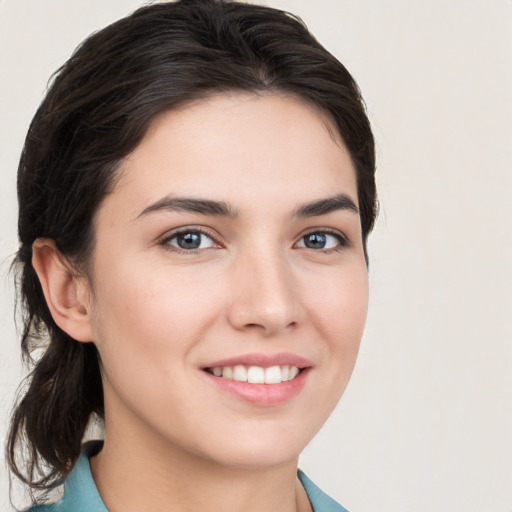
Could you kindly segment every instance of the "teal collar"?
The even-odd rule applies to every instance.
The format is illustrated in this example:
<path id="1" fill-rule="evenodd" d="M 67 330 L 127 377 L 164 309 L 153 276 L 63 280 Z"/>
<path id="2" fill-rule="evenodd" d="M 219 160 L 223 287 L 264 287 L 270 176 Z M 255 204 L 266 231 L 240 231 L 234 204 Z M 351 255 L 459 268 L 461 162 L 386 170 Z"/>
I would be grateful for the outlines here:
<path id="1" fill-rule="evenodd" d="M 298 476 L 307 494 L 313 509 L 313 512 L 349 512 L 345 508 L 331 498 L 319 488 L 300 470 L 298 470 Z"/>

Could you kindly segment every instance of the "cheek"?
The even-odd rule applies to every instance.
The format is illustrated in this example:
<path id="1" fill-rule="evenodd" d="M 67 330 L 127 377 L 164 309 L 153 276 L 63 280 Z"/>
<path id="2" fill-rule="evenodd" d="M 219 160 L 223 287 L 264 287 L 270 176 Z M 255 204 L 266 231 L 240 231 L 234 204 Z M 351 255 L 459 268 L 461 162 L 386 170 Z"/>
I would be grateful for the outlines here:
<path id="1" fill-rule="evenodd" d="M 311 417 L 315 419 L 318 429 L 332 412 L 346 388 L 353 371 L 358 352 L 366 318 L 368 302 L 368 279 L 365 265 L 354 264 L 340 268 L 338 272 L 331 272 L 329 277 L 315 282 L 315 286 L 310 287 L 308 297 L 308 315 L 312 322 L 314 333 L 320 337 L 317 347 L 321 355 L 316 373 L 318 386 L 310 397 L 308 407 Z M 322 400 L 318 400 L 318 396 L 322 396 Z"/>
<path id="2" fill-rule="evenodd" d="M 351 373 L 356 358 L 366 319 L 368 303 L 368 280 L 366 266 L 354 265 L 343 269 L 338 275 L 333 275 L 330 280 L 322 290 L 318 290 L 314 295 L 315 299 L 311 306 L 312 314 L 317 329 L 327 341 L 326 347 L 334 363 Z"/>
<path id="3" fill-rule="evenodd" d="M 366 267 L 360 264 L 354 264 L 340 269 L 339 273 L 333 273 L 327 277 L 323 287 L 315 286 L 316 290 L 314 294 L 317 314 L 322 316 L 324 326 L 340 330 L 340 332 L 362 332 L 367 313 L 368 301 L 368 279 Z"/>
<path id="4" fill-rule="evenodd" d="M 175 353 L 186 354 L 200 337 L 201 332 L 209 326 L 218 315 L 216 308 L 221 302 L 212 296 L 216 287 L 204 283 L 204 277 L 172 271 L 172 276 L 169 267 L 130 265 L 138 271 L 124 269 L 120 262 L 112 272 L 97 273 L 97 281 L 101 284 L 97 295 L 94 325 L 99 352 L 107 357 L 109 353 L 115 351 L 119 361 L 128 357 L 152 359 L 159 365 Z"/>
<path id="5" fill-rule="evenodd" d="M 187 286 L 178 278 L 166 279 L 166 273 L 162 269 L 137 267 L 137 273 L 123 270 L 122 265 L 118 265 L 111 272 L 97 273 L 97 289 L 94 320 L 95 340 L 102 362 L 105 391 L 105 399 L 110 411 L 119 411 L 117 403 L 123 403 L 126 407 L 149 420 L 161 411 L 162 401 L 170 402 L 171 384 L 173 392 L 179 392 L 182 381 L 174 377 L 182 372 L 189 352 L 198 340 L 203 327 L 193 314 L 198 302 L 192 299 L 195 294 L 185 293 Z"/>

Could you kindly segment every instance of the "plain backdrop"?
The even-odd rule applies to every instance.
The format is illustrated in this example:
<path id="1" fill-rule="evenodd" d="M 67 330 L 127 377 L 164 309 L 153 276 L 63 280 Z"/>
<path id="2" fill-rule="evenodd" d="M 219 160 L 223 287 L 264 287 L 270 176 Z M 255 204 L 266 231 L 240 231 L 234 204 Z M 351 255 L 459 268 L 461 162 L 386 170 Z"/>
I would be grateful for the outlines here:
<path id="1" fill-rule="evenodd" d="M 300 14 L 318 39 L 348 67 L 361 86 L 377 139 L 381 213 L 370 243 L 371 302 L 367 328 L 353 378 L 337 410 L 301 458 L 301 466 L 312 479 L 353 512 L 512 512 L 512 504 L 512 129 L 512 2 L 508 0 L 274 0 L 266 3 Z M 4 437 L 15 390 L 23 374 L 13 320 L 13 289 L 8 272 L 10 259 L 17 246 L 15 178 L 17 163 L 29 122 L 42 98 L 49 76 L 84 37 L 138 7 L 140 0 L 0 0 L 0 319 L 1 331 L 0 382 L 0 438 Z M 0 510 L 9 510 L 7 472 L 0 460 Z"/>

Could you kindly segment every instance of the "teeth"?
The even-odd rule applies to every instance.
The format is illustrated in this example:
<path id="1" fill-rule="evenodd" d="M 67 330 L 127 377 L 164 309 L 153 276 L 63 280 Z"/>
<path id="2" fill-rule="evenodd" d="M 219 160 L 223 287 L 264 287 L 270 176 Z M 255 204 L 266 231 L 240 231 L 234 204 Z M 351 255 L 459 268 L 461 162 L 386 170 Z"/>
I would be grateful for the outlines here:
<path id="1" fill-rule="evenodd" d="M 215 376 L 242 382 L 248 382 L 254 384 L 278 384 L 295 378 L 299 373 L 299 367 L 285 365 L 281 366 L 275 366 L 266 368 L 255 366 L 246 367 L 243 365 L 237 365 L 233 367 L 229 366 L 223 367 L 215 367 L 208 370 Z"/>
<path id="2" fill-rule="evenodd" d="M 265 381 L 265 371 L 263 368 L 255 366 L 250 366 L 247 372 L 247 380 L 249 383 L 258 384 L 263 384 Z"/>
<path id="3" fill-rule="evenodd" d="M 233 369 L 233 380 L 234 380 L 242 382 L 246 382 L 247 380 L 247 371 L 245 367 L 241 365 L 236 365 Z"/>
<path id="4" fill-rule="evenodd" d="M 282 381 L 282 372 L 280 367 L 278 366 L 274 366 L 265 369 L 265 383 L 268 384 L 274 384 L 281 383 Z"/>

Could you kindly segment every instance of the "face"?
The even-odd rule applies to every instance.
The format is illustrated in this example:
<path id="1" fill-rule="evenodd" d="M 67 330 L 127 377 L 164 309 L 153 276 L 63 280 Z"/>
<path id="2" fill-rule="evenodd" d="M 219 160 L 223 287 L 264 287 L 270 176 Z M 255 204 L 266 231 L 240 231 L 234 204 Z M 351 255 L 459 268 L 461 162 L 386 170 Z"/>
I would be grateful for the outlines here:
<path id="1" fill-rule="evenodd" d="M 323 115 L 298 100 L 283 96 L 219 95 L 161 115 L 155 120 L 139 147 L 123 162 L 118 183 L 100 207 L 96 220 L 96 243 L 90 279 L 93 288 L 89 296 L 93 336 L 102 360 L 105 396 L 107 439 L 131 439 L 226 466 L 263 467 L 293 461 L 322 425 L 341 396 L 353 369 L 367 310 L 367 272 L 361 238 L 355 171 L 348 153 Z"/>

